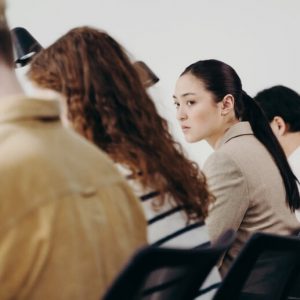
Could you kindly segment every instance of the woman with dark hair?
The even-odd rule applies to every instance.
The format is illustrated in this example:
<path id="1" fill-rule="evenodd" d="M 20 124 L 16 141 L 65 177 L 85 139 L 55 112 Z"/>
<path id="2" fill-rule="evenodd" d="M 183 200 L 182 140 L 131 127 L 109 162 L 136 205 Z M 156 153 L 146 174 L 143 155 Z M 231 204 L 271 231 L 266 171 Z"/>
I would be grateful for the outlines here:
<path id="1" fill-rule="evenodd" d="M 212 197 L 207 188 L 206 179 L 196 165 L 185 157 L 179 144 L 175 142 L 168 130 L 167 122 L 158 114 L 154 104 L 148 95 L 135 69 L 123 48 L 111 37 L 106 33 L 87 27 L 73 29 L 50 46 L 38 54 L 32 62 L 28 75 L 30 79 L 40 87 L 54 90 L 64 96 L 68 120 L 75 130 L 102 149 L 114 160 L 140 198 L 148 221 L 148 234 L 149 242 L 158 246 L 197 247 L 209 241 L 207 230 L 204 222 Z M 218 280 L 216 276 L 211 280 L 211 284 Z"/>
<path id="2" fill-rule="evenodd" d="M 216 150 L 207 160 L 204 167 L 210 189 L 216 198 L 215 202 L 211 205 L 207 222 L 210 235 L 213 241 L 224 231 L 230 227 L 237 231 L 237 240 L 225 256 L 221 266 L 223 275 L 243 245 L 252 233 L 259 231 L 288 235 L 300 230 L 300 226 L 292 212 L 300 207 L 300 200 L 295 177 L 289 166 L 283 151 L 272 131 L 267 120 L 259 107 L 252 98 L 243 91 L 241 81 L 234 69 L 221 61 L 213 60 L 204 60 L 195 63 L 186 68 L 179 78 L 176 85 L 174 99 L 177 110 L 177 118 L 182 128 L 185 138 L 189 142 L 196 142 L 204 139 Z"/>

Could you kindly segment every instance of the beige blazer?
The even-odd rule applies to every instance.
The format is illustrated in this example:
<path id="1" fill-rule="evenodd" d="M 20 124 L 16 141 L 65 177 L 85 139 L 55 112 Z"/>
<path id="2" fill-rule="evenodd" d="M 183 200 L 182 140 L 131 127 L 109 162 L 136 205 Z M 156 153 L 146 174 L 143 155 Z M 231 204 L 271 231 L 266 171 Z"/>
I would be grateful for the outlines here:
<path id="1" fill-rule="evenodd" d="M 136 249 L 146 243 L 146 224 L 140 204 L 106 155 L 71 130 L 63 128 L 59 120 L 58 103 L 17 97 L 0 100 L 0 299 L 61 300 L 99 300 L 113 279 Z"/>
<path id="2" fill-rule="evenodd" d="M 237 231 L 237 237 L 235 242 L 232 247 L 225 256 L 221 264 L 221 273 L 224 274 L 245 243 L 252 233 L 259 231 L 286 235 L 290 235 L 300 230 L 300 224 L 296 219 L 295 215 L 290 211 L 286 203 L 286 195 L 284 185 L 279 171 L 267 149 L 260 143 L 254 135 L 249 122 L 239 122 L 233 126 L 227 131 L 215 152 L 209 157 L 204 166 L 204 172 L 207 177 L 210 189 L 217 199 L 210 209 L 209 215 L 206 221 L 208 226 L 210 236 L 212 240 L 216 240 L 226 229 L 232 228 Z"/>

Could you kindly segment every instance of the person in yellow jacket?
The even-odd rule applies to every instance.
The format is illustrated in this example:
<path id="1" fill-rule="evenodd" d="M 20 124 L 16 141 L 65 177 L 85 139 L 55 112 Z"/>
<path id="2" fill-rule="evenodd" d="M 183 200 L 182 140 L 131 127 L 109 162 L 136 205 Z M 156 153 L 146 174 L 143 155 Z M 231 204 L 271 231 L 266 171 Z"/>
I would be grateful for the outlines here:
<path id="1" fill-rule="evenodd" d="M 49 300 L 68 299 L 100 299 L 104 292 L 135 250 L 146 244 L 146 223 L 139 203 L 108 157 L 97 148 L 71 130 L 62 126 L 59 117 L 58 102 L 27 98 L 15 76 L 10 34 L 5 18 L 5 3 L 0 0 L 0 299 L 45 299 Z"/>

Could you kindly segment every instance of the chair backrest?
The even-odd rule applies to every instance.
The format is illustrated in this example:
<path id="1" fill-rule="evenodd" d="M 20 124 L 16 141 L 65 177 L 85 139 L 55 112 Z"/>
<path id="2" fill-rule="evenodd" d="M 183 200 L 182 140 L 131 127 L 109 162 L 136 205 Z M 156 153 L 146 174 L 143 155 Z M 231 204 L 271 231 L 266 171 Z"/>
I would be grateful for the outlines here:
<path id="1" fill-rule="evenodd" d="M 122 299 L 131 300 L 137 300 L 141 299 L 146 300 L 172 300 L 183 299 L 187 300 L 194 299 L 197 294 L 200 287 L 205 279 L 222 255 L 231 245 L 235 237 L 235 233 L 232 230 L 228 231 L 213 245 L 196 249 L 185 249 L 163 248 L 148 246 L 137 252 L 123 271 L 119 275 L 103 298 L 103 300 L 118 300 Z"/>
<path id="2" fill-rule="evenodd" d="M 292 291 L 297 284 L 294 280 L 299 280 L 300 260 L 300 240 L 298 237 L 273 235 L 264 233 L 255 233 L 248 241 L 232 265 L 215 295 L 213 300 L 229 299 L 233 300 L 237 299 L 242 300 L 257 300 L 270 299 L 275 300 L 280 299 L 300 299 L 296 297 L 290 298 Z"/>

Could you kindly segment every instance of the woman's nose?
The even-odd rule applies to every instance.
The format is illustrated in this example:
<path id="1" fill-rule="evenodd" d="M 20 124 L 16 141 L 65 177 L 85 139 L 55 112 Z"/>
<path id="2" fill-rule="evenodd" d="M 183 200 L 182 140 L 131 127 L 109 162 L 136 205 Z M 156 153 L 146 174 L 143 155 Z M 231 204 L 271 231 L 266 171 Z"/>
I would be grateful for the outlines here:
<path id="1" fill-rule="evenodd" d="M 185 111 L 182 107 L 179 107 L 177 110 L 177 120 L 180 121 L 187 119 L 187 115 Z"/>

